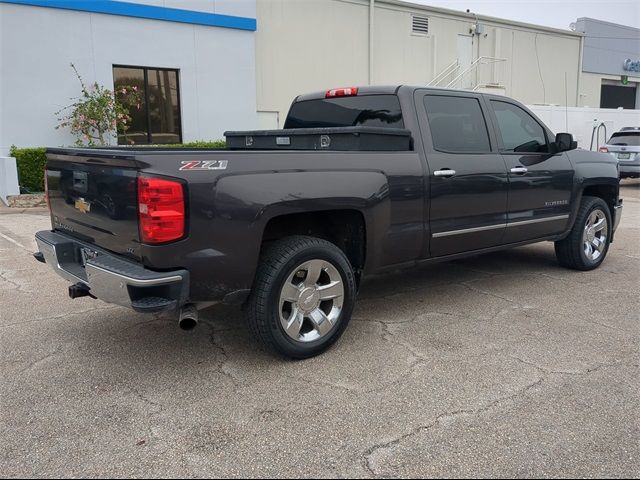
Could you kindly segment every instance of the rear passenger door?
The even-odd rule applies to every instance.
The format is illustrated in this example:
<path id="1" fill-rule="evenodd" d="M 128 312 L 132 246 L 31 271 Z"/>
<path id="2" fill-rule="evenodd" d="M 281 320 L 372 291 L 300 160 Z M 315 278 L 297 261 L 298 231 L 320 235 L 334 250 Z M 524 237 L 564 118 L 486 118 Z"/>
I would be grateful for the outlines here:
<path id="1" fill-rule="evenodd" d="M 507 100 L 491 98 L 488 102 L 496 130 L 497 139 L 508 170 L 509 180 L 509 192 L 507 226 L 503 243 L 514 243 L 549 236 L 564 231 L 569 220 L 570 204 L 573 182 L 573 168 L 566 153 L 556 153 L 552 143 L 554 139 L 538 120 L 525 109 L 517 104 Z"/>
<path id="2" fill-rule="evenodd" d="M 429 217 L 426 221 L 430 240 L 429 250 L 431 258 L 481 249 L 502 244 L 506 221 L 508 183 L 506 167 L 502 157 L 495 146 L 495 138 L 489 128 L 482 96 L 471 93 L 418 91 L 415 97 L 428 168 L 428 178 Z"/>

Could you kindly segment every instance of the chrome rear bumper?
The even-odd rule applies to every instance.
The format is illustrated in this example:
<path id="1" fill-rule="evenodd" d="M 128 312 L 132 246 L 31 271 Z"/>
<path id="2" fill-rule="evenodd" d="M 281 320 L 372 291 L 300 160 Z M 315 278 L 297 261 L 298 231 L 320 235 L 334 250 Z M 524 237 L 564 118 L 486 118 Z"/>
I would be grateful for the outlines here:
<path id="1" fill-rule="evenodd" d="M 36 240 L 41 256 L 36 253 L 36 258 L 42 258 L 56 273 L 70 282 L 85 287 L 90 295 L 106 302 L 128 307 L 140 312 L 155 312 L 175 309 L 185 304 L 188 298 L 189 286 L 189 273 L 185 270 L 177 270 L 169 272 L 158 272 L 147 269 L 141 265 L 61 233 L 49 231 L 41 231 L 36 234 Z"/>

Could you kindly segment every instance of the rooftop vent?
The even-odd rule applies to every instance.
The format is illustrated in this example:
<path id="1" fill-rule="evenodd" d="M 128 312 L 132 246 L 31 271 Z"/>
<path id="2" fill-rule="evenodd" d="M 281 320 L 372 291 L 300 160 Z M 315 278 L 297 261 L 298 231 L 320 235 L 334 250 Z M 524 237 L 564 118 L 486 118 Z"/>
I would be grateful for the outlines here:
<path id="1" fill-rule="evenodd" d="M 429 32 L 429 19 L 428 17 L 413 15 L 412 18 L 412 34 L 427 35 Z"/>

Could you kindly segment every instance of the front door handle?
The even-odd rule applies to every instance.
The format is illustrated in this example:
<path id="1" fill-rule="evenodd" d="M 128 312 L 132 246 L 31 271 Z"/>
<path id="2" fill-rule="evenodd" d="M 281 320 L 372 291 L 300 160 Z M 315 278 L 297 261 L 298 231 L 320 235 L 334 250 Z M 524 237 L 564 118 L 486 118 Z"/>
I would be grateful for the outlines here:
<path id="1" fill-rule="evenodd" d="M 528 172 L 528 170 L 526 167 L 521 166 L 517 167 L 511 168 L 510 172 L 514 174 L 522 175 Z"/>
<path id="2" fill-rule="evenodd" d="M 441 177 L 446 177 L 446 178 L 454 176 L 456 173 L 456 171 L 451 169 L 445 168 L 443 169 L 434 171 L 434 176 Z"/>

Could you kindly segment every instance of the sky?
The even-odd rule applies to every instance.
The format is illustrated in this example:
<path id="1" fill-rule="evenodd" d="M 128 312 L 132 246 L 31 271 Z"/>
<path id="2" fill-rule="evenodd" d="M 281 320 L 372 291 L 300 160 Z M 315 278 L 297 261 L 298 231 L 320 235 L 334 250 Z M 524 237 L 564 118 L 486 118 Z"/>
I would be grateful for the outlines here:
<path id="1" fill-rule="evenodd" d="M 640 0 L 501 0 L 407 0 L 411 2 L 463 11 L 469 9 L 474 13 L 558 28 L 568 29 L 570 24 L 581 17 L 588 17 L 634 27 L 640 28 Z"/>

